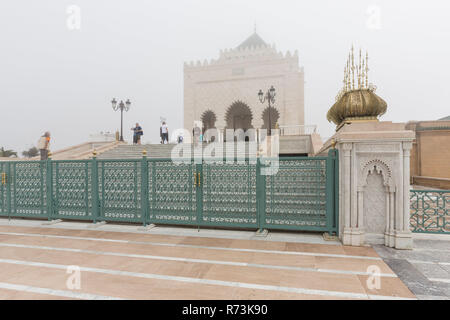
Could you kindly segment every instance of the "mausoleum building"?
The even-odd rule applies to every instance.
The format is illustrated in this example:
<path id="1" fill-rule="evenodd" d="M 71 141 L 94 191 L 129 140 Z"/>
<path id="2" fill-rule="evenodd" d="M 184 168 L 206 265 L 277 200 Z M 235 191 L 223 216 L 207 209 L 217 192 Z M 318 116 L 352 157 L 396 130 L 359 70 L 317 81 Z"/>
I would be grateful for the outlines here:
<path id="1" fill-rule="evenodd" d="M 208 61 L 185 63 L 184 70 L 184 127 L 190 131 L 196 123 L 202 126 L 203 132 L 211 128 L 223 142 L 224 136 L 224 129 L 243 130 L 279 127 L 304 125 L 304 70 L 299 64 L 299 56 L 297 51 L 284 53 L 277 51 L 275 45 L 268 45 L 256 32 L 234 49 L 221 50 L 218 59 Z M 276 89 L 276 102 L 270 109 L 270 117 L 267 103 L 262 105 L 257 95 L 261 89 L 265 92 L 272 86 Z"/>

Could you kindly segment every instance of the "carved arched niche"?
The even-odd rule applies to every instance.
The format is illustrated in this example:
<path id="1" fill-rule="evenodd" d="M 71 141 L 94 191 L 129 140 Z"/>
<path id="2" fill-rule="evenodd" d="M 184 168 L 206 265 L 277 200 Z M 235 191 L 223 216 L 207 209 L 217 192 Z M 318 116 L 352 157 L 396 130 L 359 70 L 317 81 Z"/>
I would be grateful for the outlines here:
<path id="1" fill-rule="evenodd" d="M 390 234 L 394 228 L 395 210 L 395 188 L 390 167 L 383 160 L 375 159 L 367 162 L 363 165 L 359 175 L 357 193 L 357 207 L 358 215 L 357 228 L 363 228 L 367 233 Z"/>
<path id="2" fill-rule="evenodd" d="M 387 187 L 392 187 L 392 175 L 391 171 L 389 167 L 384 161 L 377 159 L 373 160 L 371 160 L 366 163 L 362 168 L 362 173 L 360 177 L 359 186 L 363 187 L 367 185 L 367 179 L 368 175 L 373 173 L 375 172 L 382 175 L 383 179 L 383 185 Z"/>

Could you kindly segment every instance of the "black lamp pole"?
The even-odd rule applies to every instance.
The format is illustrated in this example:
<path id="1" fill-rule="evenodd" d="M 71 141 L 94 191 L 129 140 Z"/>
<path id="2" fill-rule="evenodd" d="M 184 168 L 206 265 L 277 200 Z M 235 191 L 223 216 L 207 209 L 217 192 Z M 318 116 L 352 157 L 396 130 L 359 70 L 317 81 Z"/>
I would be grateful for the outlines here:
<path id="1" fill-rule="evenodd" d="M 125 103 L 121 100 L 119 104 L 117 106 L 117 102 L 115 98 L 113 98 L 112 102 L 111 100 L 113 110 L 115 111 L 120 110 L 121 112 L 121 124 L 120 141 L 124 141 L 123 136 L 123 112 L 125 109 L 126 113 L 130 108 L 131 103 L 129 99 L 127 99 Z"/>
<path id="2" fill-rule="evenodd" d="M 276 103 L 275 102 L 275 98 L 276 94 L 275 89 L 272 85 L 271 87 L 267 92 L 265 95 L 262 90 L 259 91 L 258 96 L 261 103 L 264 104 L 266 100 L 268 100 L 268 104 L 269 122 L 269 126 L 268 135 L 271 136 L 271 110 L 272 104 Z"/>

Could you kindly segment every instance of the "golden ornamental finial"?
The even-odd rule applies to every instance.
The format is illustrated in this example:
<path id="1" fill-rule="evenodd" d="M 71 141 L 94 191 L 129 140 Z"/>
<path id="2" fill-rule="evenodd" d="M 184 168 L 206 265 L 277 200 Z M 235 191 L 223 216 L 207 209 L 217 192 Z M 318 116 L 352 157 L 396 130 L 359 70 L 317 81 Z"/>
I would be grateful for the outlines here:
<path id="1" fill-rule="evenodd" d="M 343 86 L 344 90 L 346 89 L 346 85 L 347 71 L 345 66 L 344 68 L 344 73 Z"/>
<path id="2" fill-rule="evenodd" d="M 97 155 L 96 149 L 94 149 L 92 153 L 93 157 L 96 157 Z"/>
<path id="3" fill-rule="evenodd" d="M 361 81 L 361 87 L 364 88 L 365 88 L 365 61 L 363 57 L 362 63 L 362 67 L 361 70 L 362 68 Z"/>
<path id="4" fill-rule="evenodd" d="M 351 88 L 350 71 L 350 54 L 349 57 L 347 61 L 347 70 L 348 74 L 347 81 L 347 90 L 348 92 Z"/>
<path id="5" fill-rule="evenodd" d="M 359 53 L 359 57 L 358 74 L 358 88 L 361 89 L 363 85 L 362 84 L 362 53 L 361 49 L 360 49 Z"/>
<path id="6" fill-rule="evenodd" d="M 331 148 L 334 149 L 335 149 L 336 144 L 336 140 L 337 139 L 333 138 L 331 140 Z"/>
<path id="7" fill-rule="evenodd" d="M 142 154 L 143 156 L 147 156 L 147 150 L 145 149 L 143 149 Z"/>
<path id="8" fill-rule="evenodd" d="M 365 73 L 366 77 L 365 82 L 366 80 L 366 88 L 368 88 L 369 87 L 368 82 L 368 74 L 369 70 L 368 63 L 369 58 L 368 55 L 368 51 L 366 51 L 366 64 L 365 62 L 366 67 L 366 71 Z"/>
<path id="9" fill-rule="evenodd" d="M 327 119 L 335 123 L 338 129 L 342 127 L 342 124 L 354 121 L 378 121 L 378 118 L 387 111 L 387 104 L 382 98 L 375 94 L 376 88 L 373 84 L 369 84 L 368 77 L 369 68 L 368 55 L 367 50 L 365 57 L 362 53 L 362 49 L 359 50 L 359 60 L 355 64 L 354 46 L 352 45 L 344 70 L 344 86 L 339 92 L 336 98 L 336 103 L 330 109 L 327 114 Z M 355 75 L 357 78 L 357 85 L 355 82 Z"/>
<path id="10" fill-rule="evenodd" d="M 352 78 L 352 90 L 355 89 L 355 72 L 354 55 L 354 48 L 352 44 L 351 55 L 351 62 Z"/>
<path id="11" fill-rule="evenodd" d="M 368 52 L 366 52 L 365 58 L 362 53 L 362 49 L 359 50 L 359 61 L 355 64 L 354 48 L 353 43 L 350 51 L 344 68 L 344 72 L 343 87 L 341 91 L 344 93 L 352 90 L 359 89 L 369 89 L 369 83 L 368 74 L 369 70 L 368 63 Z"/>

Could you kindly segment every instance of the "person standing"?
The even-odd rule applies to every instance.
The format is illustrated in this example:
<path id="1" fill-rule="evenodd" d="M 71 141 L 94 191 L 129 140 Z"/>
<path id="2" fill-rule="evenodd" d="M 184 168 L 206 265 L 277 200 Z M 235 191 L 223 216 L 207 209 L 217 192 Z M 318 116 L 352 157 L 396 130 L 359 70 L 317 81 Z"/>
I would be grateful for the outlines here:
<path id="1" fill-rule="evenodd" d="M 136 123 L 136 127 L 130 129 L 134 131 L 133 138 L 133 144 L 137 144 L 140 145 L 141 143 L 141 136 L 143 135 L 143 131 L 141 126 L 139 126 L 139 123 Z"/>
<path id="2" fill-rule="evenodd" d="M 163 121 L 161 126 L 160 129 L 162 144 L 164 144 L 166 140 L 168 145 L 169 142 L 169 138 L 168 140 L 169 134 L 168 128 L 165 121 Z"/>
<path id="3" fill-rule="evenodd" d="M 40 138 L 38 142 L 38 146 L 37 146 L 40 151 L 40 159 L 42 160 L 46 160 L 48 159 L 48 155 L 50 143 L 50 132 L 46 131 Z"/>

